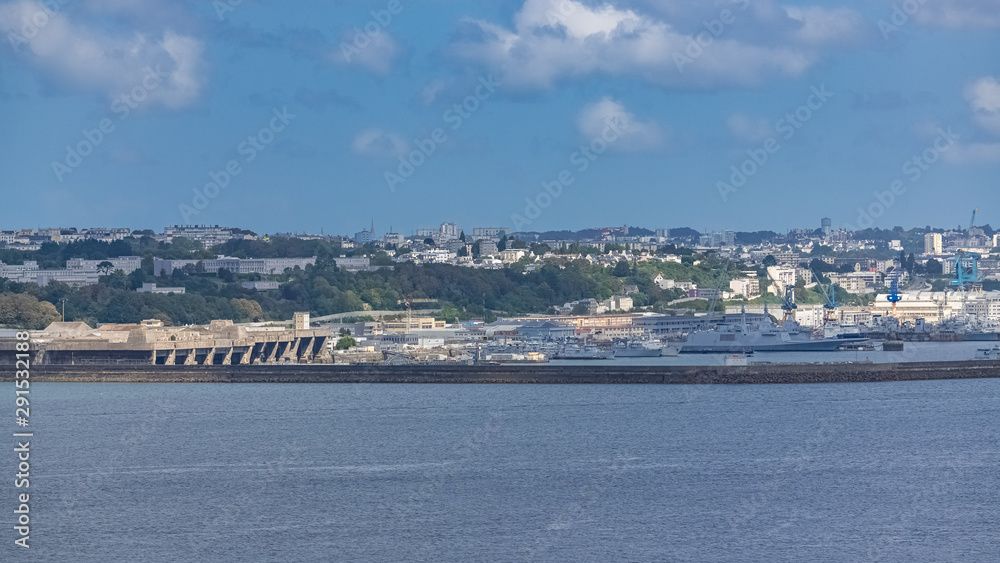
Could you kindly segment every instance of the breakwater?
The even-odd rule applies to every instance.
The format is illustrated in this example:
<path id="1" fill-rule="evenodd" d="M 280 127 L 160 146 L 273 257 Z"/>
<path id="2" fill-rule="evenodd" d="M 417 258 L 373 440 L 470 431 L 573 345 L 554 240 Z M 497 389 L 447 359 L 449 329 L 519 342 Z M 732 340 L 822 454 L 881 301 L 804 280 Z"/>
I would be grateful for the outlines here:
<path id="1" fill-rule="evenodd" d="M 483 365 L 477 366 L 411 365 L 401 366 L 287 365 L 191 366 L 37 365 L 32 367 L 31 380 L 39 382 L 206 383 L 461 383 L 506 384 L 744 384 L 870 382 L 1000 377 L 1000 361 L 956 361 L 888 364 L 860 363 L 816 364 L 758 364 L 747 366 L 639 366 L 617 365 Z M 0 381 L 14 381 L 14 370 L 2 370 Z"/>

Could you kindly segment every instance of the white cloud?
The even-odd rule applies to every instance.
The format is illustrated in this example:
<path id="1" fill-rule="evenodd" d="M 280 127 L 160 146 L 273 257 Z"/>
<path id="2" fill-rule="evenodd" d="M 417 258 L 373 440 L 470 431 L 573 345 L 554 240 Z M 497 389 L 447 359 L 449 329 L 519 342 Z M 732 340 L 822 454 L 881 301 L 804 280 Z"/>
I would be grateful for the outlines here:
<path id="1" fill-rule="evenodd" d="M 861 40 L 864 34 L 863 30 L 866 23 L 863 17 L 855 11 L 844 8 L 830 9 L 812 6 L 790 6 L 785 8 L 785 13 L 800 26 L 794 31 L 793 36 L 806 45 L 822 45 L 844 43 L 851 43 Z"/>
<path id="2" fill-rule="evenodd" d="M 973 113 L 973 121 L 989 135 L 1000 137 L 1000 84 L 995 77 L 987 76 L 977 79 L 965 87 L 964 95 Z M 992 142 L 971 142 L 971 143 L 953 146 L 943 153 L 944 159 L 955 164 L 985 163 L 1000 162 L 1000 143 Z"/>
<path id="3" fill-rule="evenodd" d="M 629 113 L 621 103 L 609 97 L 605 97 L 595 103 L 585 106 L 577 118 L 577 124 L 579 132 L 588 139 L 594 139 L 602 136 L 609 126 L 619 129 L 623 132 L 618 140 L 608 145 L 609 149 L 630 152 L 638 152 L 655 150 L 663 146 L 664 137 L 658 125 L 652 122 L 640 122 L 633 114 Z"/>
<path id="4" fill-rule="evenodd" d="M 402 137 L 394 133 L 384 131 L 378 128 L 369 128 L 359 132 L 355 137 L 352 143 L 352 149 L 355 153 L 363 156 L 380 157 L 397 157 L 405 155 L 409 150 L 409 145 Z"/>
<path id="5" fill-rule="evenodd" d="M 942 153 L 943 158 L 948 161 L 956 164 L 985 163 L 1000 162 L 1000 143 L 971 143 L 967 145 L 956 145 L 951 147 L 946 151 Z"/>
<path id="6" fill-rule="evenodd" d="M 974 113 L 974 119 L 979 126 L 995 134 L 1000 135 L 1000 84 L 992 75 L 978 79 L 965 88 L 965 95 Z"/>
<path id="7" fill-rule="evenodd" d="M 432 105 L 448 87 L 450 85 L 449 81 L 442 79 L 433 79 L 424 86 L 418 96 L 420 103 L 424 105 Z"/>
<path id="8" fill-rule="evenodd" d="M 344 35 L 341 43 L 330 55 L 330 59 L 336 64 L 342 66 L 356 66 L 361 67 L 374 74 L 384 76 L 390 73 L 403 51 L 397 41 L 387 32 L 382 29 L 370 35 L 364 32 L 352 31 Z"/>
<path id="9" fill-rule="evenodd" d="M 740 141 L 751 142 L 759 142 L 764 140 L 773 135 L 773 131 L 769 121 L 765 118 L 761 118 L 753 119 L 741 114 L 732 114 L 727 121 L 727 126 L 731 134 Z"/>
<path id="10" fill-rule="evenodd" d="M 166 29 L 154 34 L 137 33 L 127 36 L 112 36 L 71 19 L 65 12 L 48 12 L 41 3 L 30 0 L 20 0 L 0 6 L 0 32 L 9 39 L 12 34 L 27 38 L 27 43 L 18 43 L 18 49 L 29 63 L 40 70 L 49 80 L 70 90 L 92 92 L 114 98 L 141 86 L 150 68 L 162 73 L 161 82 L 147 91 L 148 102 L 175 109 L 190 105 L 200 94 L 206 82 L 206 64 L 202 57 L 204 48 L 201 40 Z M 46 13 L 45 24 L 30 38 L 23 34 L 23 23 L 40 13 Z"/>
<path id="11" fill-rule="evenodd" d="M 561 82 L 598 74 L 636 78 L 665 87 L 701 87 L 719 85 L 748 85 L 760 83 L 772 76 L 798 76 L 820 60 L 822 46 L 849 43 L 861 39 L 869 28 L 856 12 L 844 9 L 829 10 L 812 7 L 790 8 L 763 16 L 761 10 L 751 10 L 747 1 L 728 7 L 734 13 L 732 23 L 715 27 L 717 33 L 710 32 L 699 19 L 696 26 L 677 24 L 606 2 L 595 5 L 576 0 L 526 0 L 514 17 L 513 30 L 483 20 L 465 20 L 449 52 L 457 60 L 487 68 L 499 76 L 505 87 L 516 90 L 548 89 Z M 757 28 L 753 21 L 765 21 L 761 28 L 780 28 L 780 33 L 761 33 L 753 40 L 744 39 L 749 35 L 746 28 Z"/>
<path id="12" fill-rule="evenodd" d="M 913 17 L 922 24 L 930 26 L 954 29 L 993 29 L 1000 28 L 1000 0 L 929 0 L 919 6 Z"/>

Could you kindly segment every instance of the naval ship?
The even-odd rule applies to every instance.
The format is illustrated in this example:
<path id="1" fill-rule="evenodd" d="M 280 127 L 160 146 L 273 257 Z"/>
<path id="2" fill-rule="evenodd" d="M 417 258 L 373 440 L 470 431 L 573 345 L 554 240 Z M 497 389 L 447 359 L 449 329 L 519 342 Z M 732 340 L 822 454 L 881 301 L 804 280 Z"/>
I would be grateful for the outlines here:
<path id="1" fill-rule="evenodd" d="M 802 352 L 837 351 L 845 347 L 856 347 L 870 343 L 870 339 L 863 337 L 851 337 L 842 335 L 838 337 L 811 336 L 794 321 L 787 321 L 781 325 L 775 325 L 765 313 L 765 320 L 758 323 L 748 323 L 744 312 L 739 324 L 720 324 L 714 330 L 694 332 L 688 335 L 688 340 L 681 345 L 680 353 L 723 353 L 778 352 Z"/>

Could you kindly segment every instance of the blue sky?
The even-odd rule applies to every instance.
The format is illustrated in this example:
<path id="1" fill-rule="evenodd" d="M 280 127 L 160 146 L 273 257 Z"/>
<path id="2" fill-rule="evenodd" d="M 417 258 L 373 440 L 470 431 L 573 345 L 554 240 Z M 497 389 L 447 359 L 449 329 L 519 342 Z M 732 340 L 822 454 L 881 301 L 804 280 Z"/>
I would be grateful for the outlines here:
<path id="1" fill-rule="evenodd" d="M 6 130 L 0 142 L 1 227 L 126 226 L 157 229 L 176 223 L 225 224 L 258 230 L 351 233 L 375 221 L 377 232 L 404 232 L 453 220 L 466 229 L 494 224 L 527 231 L 619 225 L 747 230 L 816 227 L 825 215 L 837 226 L 956 226 L 978 205 L 980 222 L 1000 225 L 1000 1 L 949 0 L 789 2 L 750 0 L 708 2 L 601 0 L 260 2 L 125 0 L 0 1 L 0 99 Z"/>

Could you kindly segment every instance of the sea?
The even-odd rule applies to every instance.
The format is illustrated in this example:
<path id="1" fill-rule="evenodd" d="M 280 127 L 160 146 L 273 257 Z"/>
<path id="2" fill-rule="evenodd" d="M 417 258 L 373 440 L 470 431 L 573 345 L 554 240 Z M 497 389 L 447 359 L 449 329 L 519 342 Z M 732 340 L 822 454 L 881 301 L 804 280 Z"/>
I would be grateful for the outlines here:
<path id="1" fill-rule="evenodd" d="M 30 427 L 14 427 L 14 385 L 0 384 L 11 432 L 30 430 L 30 489 L 15 489 L 15 437 L 0 457 L 0 561 L 91 562 L 278 562 L 777 561 L 1000 561 L 1000 380 L 950 380 L 859 384 L 757 385 L 103 384 L 39 383 L 31 387 Z M 30 549 L 14 546 L 17 494 L 30 492 Z"/>

